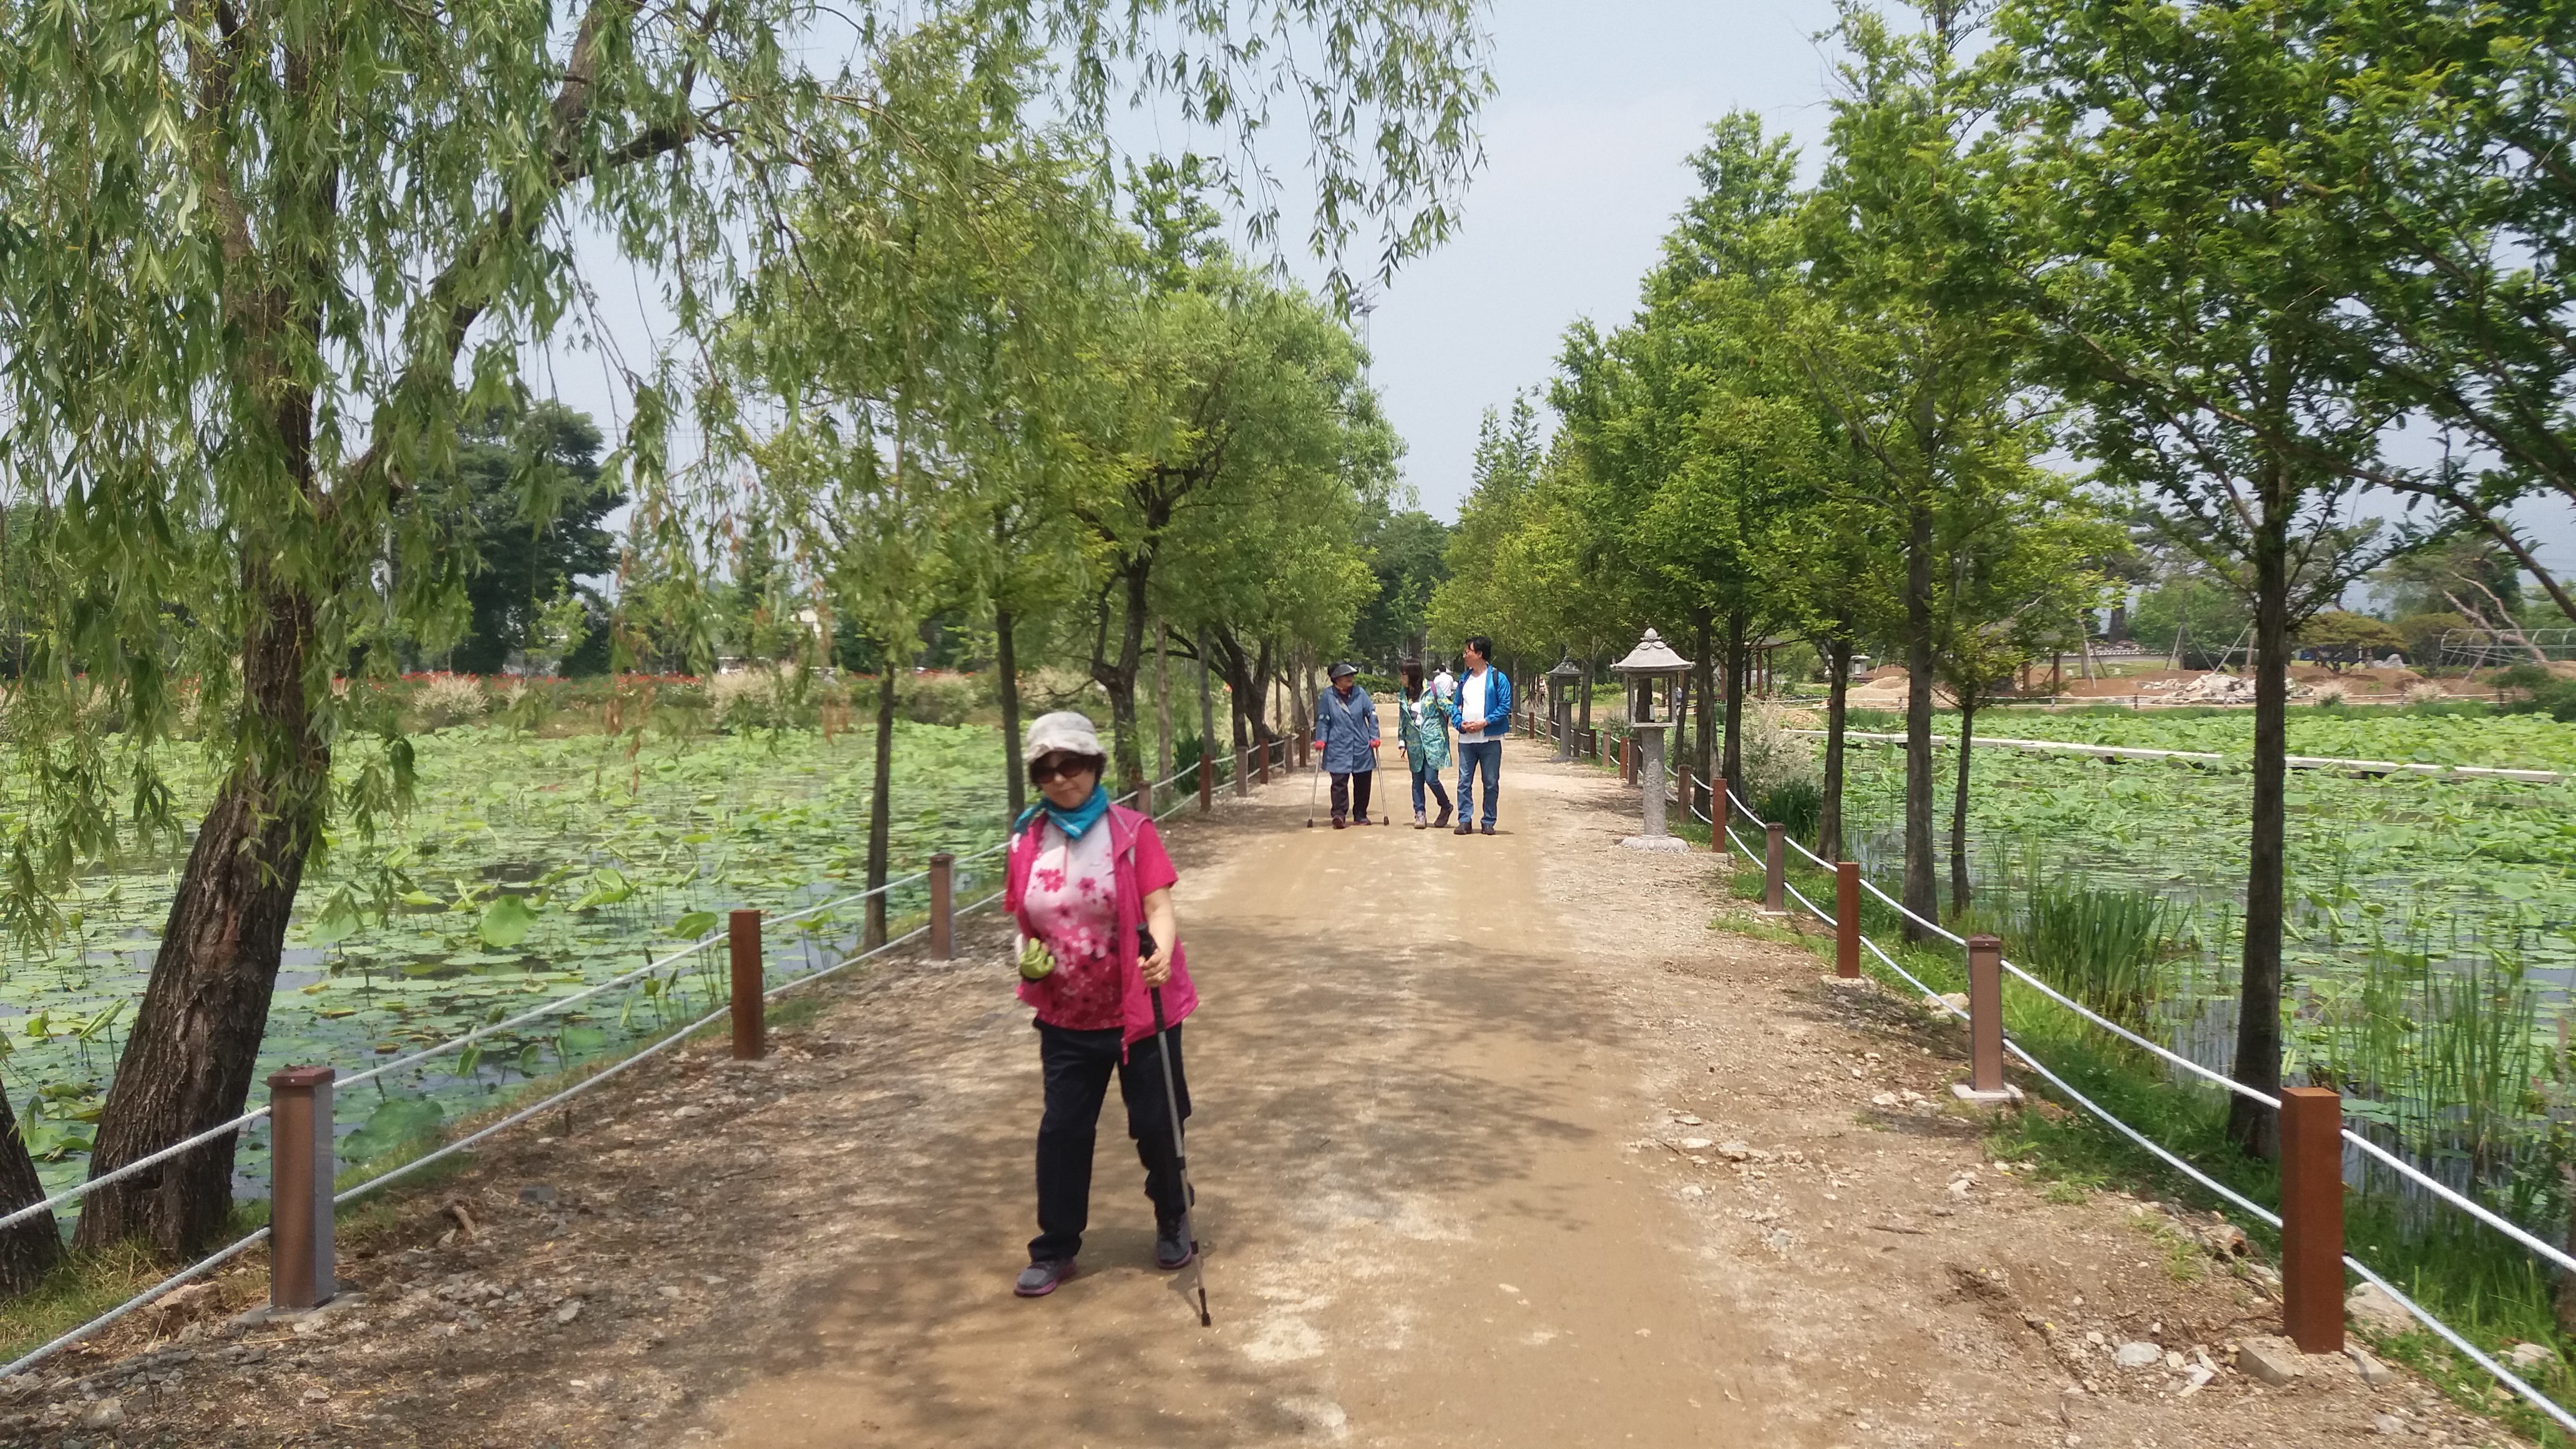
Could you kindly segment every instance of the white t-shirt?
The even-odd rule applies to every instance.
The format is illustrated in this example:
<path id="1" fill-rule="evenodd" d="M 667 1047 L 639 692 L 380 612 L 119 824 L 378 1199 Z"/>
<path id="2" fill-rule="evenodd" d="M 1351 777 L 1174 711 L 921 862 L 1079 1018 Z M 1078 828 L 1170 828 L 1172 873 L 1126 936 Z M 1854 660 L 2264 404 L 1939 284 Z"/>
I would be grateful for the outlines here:
<path id="1" fill-rule="evenodd" d="M 1454 676 L 1444 668 L 1437 673 L 1430 682 L 1429 687 L 1432 694 L 1444 702 L 1455 698 L 1456 682 Z"/>
<path id="2" fill-rule="evenodd" d="M 1483 728 L 1487 711 L 1485 702 L 1489 670 L 1480 670 L 1466 676 L 1462 683 L 1460 700 L 1461 734 L 1469 742 L 1480 742 L 1489 737 Z"/>

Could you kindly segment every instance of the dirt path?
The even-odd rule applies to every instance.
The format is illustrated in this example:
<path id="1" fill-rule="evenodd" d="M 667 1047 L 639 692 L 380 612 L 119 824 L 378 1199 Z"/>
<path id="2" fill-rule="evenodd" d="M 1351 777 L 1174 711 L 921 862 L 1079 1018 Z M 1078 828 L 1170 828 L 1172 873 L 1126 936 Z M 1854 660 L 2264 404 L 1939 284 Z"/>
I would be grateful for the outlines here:
<path id="1" fill-rule="evenodd" d="M 1081 1276 L 1045 1301 L 1008 1295 L 1028 1234 L 1037 1055 L 1025 1012 L 1010 1001 L 1001 923 L 977 922 L 958 964 L 896 963 L 831 990 L 771 1063 L 742 1068 L 695 1049 L 349 1239 L 348 1274 L 368 1295 L 301 1328 L 222 1329 L 220 1312 L 262 1291 L 247 1272 L 117 1363 L 98 1353 L 0 1397 L 0 1443 L 895 1446 L 2159 1444 L 2339 1445 L 2394 1432 L 2449 1443 L 2510 1443 L 2403 1377 L 2373 1391 L 2340 1358 L 2269 1390 L 2232 1370 L 2231 1342 L 2277 1322 L 2259 1281 L 2225 1270 L 2182 1234 L 2203 1227 L 2118 1195 L 2048 1195 L 1984 1159 L 1981 1122 L 1945 1105 L 1962 1043 L 1909 1002 L 1823 982 L 1813 956 L 1708 927 L 1733 909 L 1708 858 L 1621 851 L 1633 800 L 1601 771 L 1553 766 L 1516 742 L 1505 764 L 1503 834 L 1306 829 L 1303 779 L 1173 826 L 1182 922 L 1207 1004 L 1188 1038 L 1212 1330 L 1150 1264 L 1150 1214 L 1111 1106 Z M 2153 1363 L 2116 1367 L 2120 1344 L 2155 1344 Z"/>

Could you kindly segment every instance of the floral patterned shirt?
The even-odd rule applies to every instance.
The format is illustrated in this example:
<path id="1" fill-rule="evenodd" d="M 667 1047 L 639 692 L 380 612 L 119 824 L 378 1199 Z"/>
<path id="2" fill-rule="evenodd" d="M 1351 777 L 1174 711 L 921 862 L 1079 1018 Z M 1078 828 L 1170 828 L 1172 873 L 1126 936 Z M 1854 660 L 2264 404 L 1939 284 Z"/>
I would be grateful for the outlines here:
<path id="1" fill-rule="evenodd" d="M 1022 983 L 1020 994 L 1049 1025 L 1070 1030 L 1106 1030 L 1122 1026 L 1122 990 L 1115 953 L 1116 899 L 1110 828 L 1105 820 L 1094 824 L 1079 839 L 1069 840 L 1051 820 L 1046 823 L 1029 873 L 1023 907 L 1025 917 L 1057 960 L 1056 969 L 1044 980 Z"/>

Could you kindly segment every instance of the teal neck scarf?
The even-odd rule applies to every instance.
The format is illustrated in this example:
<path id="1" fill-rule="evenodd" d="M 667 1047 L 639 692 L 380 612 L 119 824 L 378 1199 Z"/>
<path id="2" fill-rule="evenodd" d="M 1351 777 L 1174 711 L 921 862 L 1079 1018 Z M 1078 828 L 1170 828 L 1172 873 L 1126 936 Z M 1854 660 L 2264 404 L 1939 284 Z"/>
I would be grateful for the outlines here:
<path id="1" fill-rule="evenodd" d="M 1042 813 L 1054 821 L 1069 839 L 1078 839 L 1108 812 L 1111 803 L 1103 786 L 1096 784 L 1093 793 L 1082 805 L 1069 809 L 1057 806 L 1042 795 L 1038 801 L 1027 808 L 1017 821 L 1015 831 L 1024 831 Z"/>

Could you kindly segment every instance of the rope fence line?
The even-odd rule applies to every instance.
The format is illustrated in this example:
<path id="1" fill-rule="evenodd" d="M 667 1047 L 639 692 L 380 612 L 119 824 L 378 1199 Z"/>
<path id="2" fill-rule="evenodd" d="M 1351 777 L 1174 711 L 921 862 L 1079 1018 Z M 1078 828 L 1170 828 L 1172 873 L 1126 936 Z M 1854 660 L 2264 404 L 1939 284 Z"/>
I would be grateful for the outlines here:
<path id="1" fill-rule="evenodd" d="M 2568 778 L 2561 772 L 2531 768 L 2455 765 L 2421 762 L 2287 755 L 2283 763 L 2291 769 L 2336 770 L 2376 773 L 2407 773 L 2434 777 L 2452 775 L 2530 783 L 2558 783 Z M 2239 758 L 2211 752 L 2099 745 L 2074 742 L 2003 737 L 1972 739 L 1971 747 L 2009 748 L 2028 751 L 2083 754 L 2092 757 L 2227 764 Z M 1876 742 L 1904 742 L 1908 736 L 1898 733 L 1845 730 L 1844 738 Z M 1929 743 L 1936 748 L 1956 748 L 1956 737 L 1933 735 Z M 1791 729 L 1781 733 L 1804 737 L 1826 737 L 1826 730 Z"/>
<path id="2" fill-rule="evenodd" d="M 2008 1034 L 2002 1046 L 2066 1098 L 2205 1189 L 2277 1230 L 2283 1225 L 2280 1216 L 2221 1183 L 2075 1089 Z M 2342 1264 L 2387 1294 L 2420 1323 L 2529 1404 L 2571 1432 L 2576 1432 L 2576 1414 L 2536 1389 L 2347 1252 Z M 2462 1195 L 2346 1127 L 2340 1136 L 2383 1164 L 2560 1267 L 2576 1273 L 2576 1259 Z M 2004 961 L 2012 974 L 2096 1025 L 2102 1025 L 2229 1090 L 2278 1108 L 2279 1101 L 2134 1035 L 2073 1002 L 2018 967 Z M 1969 1020 L 1969 1013 L 1935 992 L 1865 933 L 1858 940 L 1889 969 L 1929 1001 L 1959 1020 Z M 1751 862 L 1764 863 L 1730 828 L 1725 833 L 1728 842 Z M 1791 892 L 1817 918 L 1833 926 L 1836 921 L 1792 888 Z M 1923 920 L 1873 887 L 1871 891 L 1910 920 Z M 1963 939 L 1943 930 L 1948 939 L 1964 944 Z"/>
<path id="3" fill-rule="evenodd" d="M 425 1154 L 333 1195 L 332 1206 L 336 1209 L 544 1113 L 685 1042 L 733 1013 L 730 996 L 724 1005 L 596 1071 L 568 1087 Z M 268 1240 L 272 1230 L 262 1227 L 0 1368 L 0 1380 L 26 1371 Z M 23 1221 L 272 1114 L 272 1107 L 263 1106 L 153 1155 L 0 1219 L 0 1228 Z M 727 937 L 719 932 L 612 981 L 445 1044 L 447 1050 L 535 1018 L 677 962 Z M 929 923 L 826 967 L 804 973 L 762 993 L 764 1002 L 927 936 L 932 928 Z M 929 878 L 925 871 L 775 918 L 778 923 L 795 920 Z M 352 1085 L 443 1050 L 432 1048 L 333 1084 Z M 951 908 L 951 921 L 995 905 L 1006 893 L 998 888 L 972 902 Z M 1011 844 L 1009 838 L 951 862 L 951 866 L 995 854 Z M 1189 801 L 1185 795 L 1164 808 L 1155 818 L 1167 818 Z M 1159 790 L 1191 772 L 1185 768 L 1150 787 Z"/>
<path id="4" fill-rule="evenodd" d="M 680 963 L 729 938 L 720 930 L 689 943 L 668 955 L 578 991 L 550 999 L 528 1011 L 337 1079 L 334 1088 L 343 1089 L 446 1055 L 568 1009 Z M 0 1216 L 0 1231 L 85 1198 L 93 1193 L 269 1117 L 271 1109 L 263 1105 L 29 1205 Z M 763 920 L 766 925 L 785 925 L 927 880 L 930 872 L 925 870 Z M 1008 848 L 1009 837 L 955 860 L 956 865 L 978 860 Z M 1190 772 L 1183 769 L 1151 787 L 1158 790 Z"/>

